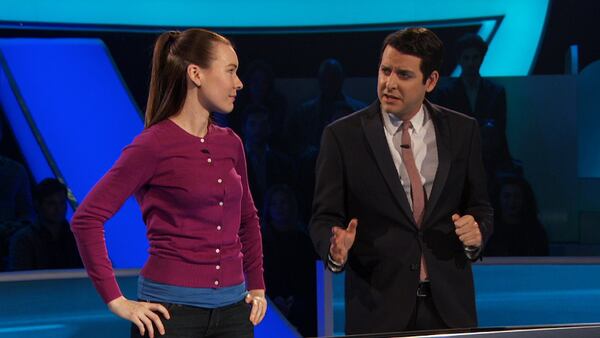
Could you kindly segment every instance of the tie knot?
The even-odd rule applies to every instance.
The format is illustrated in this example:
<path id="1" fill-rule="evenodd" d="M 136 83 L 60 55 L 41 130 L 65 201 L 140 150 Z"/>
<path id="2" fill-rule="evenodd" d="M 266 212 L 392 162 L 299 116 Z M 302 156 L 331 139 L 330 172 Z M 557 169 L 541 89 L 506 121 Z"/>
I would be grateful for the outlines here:
<path id="1" fill-rule="evenodd" d="M 401 124 L 400 128 L 402 131 L 406 131 L 410 129 L 412 127 L 412 123 L 410 121 L 406 121 Z"/>

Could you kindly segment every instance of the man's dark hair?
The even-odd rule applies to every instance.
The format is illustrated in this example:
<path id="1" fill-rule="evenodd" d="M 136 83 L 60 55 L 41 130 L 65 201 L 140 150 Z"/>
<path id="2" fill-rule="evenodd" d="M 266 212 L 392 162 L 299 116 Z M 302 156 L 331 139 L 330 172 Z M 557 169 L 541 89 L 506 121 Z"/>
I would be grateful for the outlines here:
<path id="1" fill-rule="evenodd" d="M 459 59 L 461 55 L 466 49 L 473 48 L 477 49 L 481 54 L 482 58 L 486 55 L 488 47 L 486 43 L 479 35 L 472 33 L 467 33 L 457 40 L 455 50 L 457 59 L 458 57 Z"/>
<path id="2" fill-rule="evenodd" d="M 443 55 L 443 44 L 436 34 L 427 28 L 419 27 L 412 27 L 397 31 L 388 35 L 385 39 L 381 51 L 382 56 L 383 52 L 388 45 L 402 53 L 421 58 L 420 69 L 424 76 L 423 83 L 425 83 L 433 71 L 440 71 Z"/>
<path id="3" fill-rule="evenodd" d="M 54 178 L 46 178 L 34 187 L 33 192 L 33 198 L 36 203 L 42 203 L 44 199 L 58 192 L 64 193 L 66 199 L 67 197 L 67 189 L 65 185 L 58 180 Z"/>

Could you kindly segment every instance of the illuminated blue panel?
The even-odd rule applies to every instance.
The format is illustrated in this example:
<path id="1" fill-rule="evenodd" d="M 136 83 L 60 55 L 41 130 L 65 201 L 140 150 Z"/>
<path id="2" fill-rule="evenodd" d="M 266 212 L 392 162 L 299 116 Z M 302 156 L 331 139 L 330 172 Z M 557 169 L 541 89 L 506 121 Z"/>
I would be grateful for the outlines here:
<path id="1" fill-rule="evenodd" d="M 21 150 L 25 157 L 37 182 L 46 177 L 53 177 L 54 175 L 39 146 L 31 129 L 30 129 L 24 113 L 20 104 L 22 98 L 18 97 L 18 93 L 15 93 L 11 87 L 12 78 L 10 75 L 6 61 L 3 57 L 0 43 L 0 74 L 0 102 L 13 132 L 19 143 Z"/>
<path id="2" fill-rule="evenodd" d="M 600 134 L 597 129 L 600 124 L 600 102 L 598 99 L 600 92 L 600 61 L 596 61 L 584 68 L 577 77 L 577 98 L 576 111 L 564 112 L 571 114 L 577 113 L 578 165 L 578 173 L 579 177 L 592 178 L 600 178 Z"/>
<path id="3" fill-rule="evenodd" d="M 24 155 L 37 181 L 52 176 L 58 171 L 74 194 L 76 199 L 81 201 L 94 184 L 111 166 L 118 157 L 122 148 L 129 143 L 143 128 L 143 122 L 138 109 L 130 96 L 103 43 L 95 39 L 0 39 L 0 49 L 4 62 L 0 91 L 3 107 Z M 131 198 L 107 225 L 106 235 L 110 256 L 115 266 L 122 268 L 141 266 L 147 257 L 145 231 L 138 205 Z M 33 135 L 37 131 L 42 143 L 36 141 Z M 50 168 L 49 159 L 55 163 L 55 168 Z M 8 85 L 11 78 L 15 80 L 12 86 Z M 26 114 L 30 116 L 29 124 L 25 119 Z"/>
<path id="4" fill-rule="evenodd" d="M 256 0 L 205 1 L 187 0 L 172 1 L 168 0 L 131 0 L 126 2 L 118 0 L 90 1 L 70 0 L 57 1 L 46 0 L 30 0 L 26 1 L 13 1 L 0 12 L 0 22 L 11 23 L 73 25 L 129 26 L 133 29 L 147 27 L 190 27 L 194 26 L 228 28 L 322 28 L 379 25 L 401 26 L 405 24 L 433 25 L 437 23 L 460 24 L 465 21 L 484 20 L 488 18 L 501 18 L 499 25 L 490 44 L 488 54 L 481 70 L 483 76 L 517 76 L 528 75 L 535 58 L 545 23 L 549 0 L 462 0 L 453 1 L 441 0 L 417 1 L 379 0 L 375 6 L 372 1 L 362 0 L 294 1 Z"/>
<path id="5" fill-rule="evenodd" d="M 597 281 L 600 276 L 600 265 L 596 264 L 477 264 L 473 265 L 478 322 L 480 327 L 495 327 L 525 325 L 540 325 L 597 322 L 600 315 L 600 290 Z M 345 322 L 344 272 L 332 275 L 333 293 L 332 297 L 334 329 L 335 335 L 343 335 Z M 318 262 L 317 269 L 324 269 L 322 263 Z M 317 283 L 324 283 L 322 278 Z M 576 276 L 587 276 L 580 279 Z M 321 302 L 328 300 L 317 300 Z"/>
<path id="6" fill-rule="evenodd" d="M 2 295 L 2 305 L 0 309 L 0 338 L 45 338 L 68 337 L 102 338 L 107 337 L 127 337 L 131 323 L 112 314 L 102 301 L 84 273 L 74 276 L 74 271 L 58 271 L 36 273 L 39 279 L 30 280 L 29 273 L 12 273 L 8 280 L 0 278 L 0 295 Z M 255 329 L 255 338 L 302 338 L 293 327 L 277 309 L 269 298 L 269 305 L 265 318 Z M 137 286 L 137 273 L 131 271 L 117 272 L 117 281 L 125 297 L 130 299 L 135 297 Z M 71 275 L 56 279 L 60 274 Z M 26 280 L 18 280 L 20 274 Z M 40 306 L 30 306 L 36 303 Z"/>

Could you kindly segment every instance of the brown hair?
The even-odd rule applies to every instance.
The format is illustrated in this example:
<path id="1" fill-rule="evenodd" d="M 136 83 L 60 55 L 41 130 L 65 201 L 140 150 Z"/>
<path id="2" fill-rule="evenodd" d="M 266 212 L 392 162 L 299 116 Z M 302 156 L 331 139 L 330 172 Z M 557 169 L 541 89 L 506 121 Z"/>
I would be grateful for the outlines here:
<path id="1" fill-rule="evenodd" d="M 411 27 L 403 29 L 390 34 L 385 38 L 381 51 L 381 56 L 388 45 L 389 45 L 398 51 L 405 54 L 415 56 L 421 59 L 420 65 L 420 69 L 423 74 L 423 83 L 424 85 L 433 71 L 439 71 L 441 67 L 443 55 L 443 44 L 436 34 L 424 27 Z"/>
<path id="2" fill-rule="evenodd" d="M 202 29 L 189 29 L 182 32 L 176 31 L 163 32 L 158 38 L 155 44 L 153 53 L 150 86 L 145 116 L 145 126 L 149 127 L 177 113 L 182 107 L 185 101 L 187 86 L 187 68 L 191 63 L 207 69 L 213 59 L 213 47 L 216 42 L 233 45 L 228 39 L 216 33 Z"/>

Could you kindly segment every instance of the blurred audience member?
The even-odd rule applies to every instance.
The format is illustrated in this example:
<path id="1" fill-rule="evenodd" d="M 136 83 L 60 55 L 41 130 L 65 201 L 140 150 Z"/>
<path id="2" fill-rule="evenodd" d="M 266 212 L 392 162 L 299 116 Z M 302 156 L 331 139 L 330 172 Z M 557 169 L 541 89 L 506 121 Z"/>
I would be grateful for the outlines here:
<path id="1" fill-rule="evenodd" d="M 0 154 L 0 271 L 5 270 L 8 253 L 8 245 L 11 235 L 20 229 L 32 223 L 34 219 L 34 212 L 31 197 L 31 189 L 28 174 L 25 168 L 19 163 Z M 3 125 L 1 117 L 0 120 L 0 143 L 3 138 Z"/>
<path id="2" fill-rule="evenodd" d="M 267 107 L 255 104 L 246 107 L 244 111 L 245 121 L 243 131 L 243 135 L 246 154 L 249 182 L 250 189 L 254 198 L 257 208 L 261 211 L 265 192 L 271 185 L 284 183 L 291 185 L 295 182 L 295 171 L 291 159 L 286 155 L 270 146 L 269 141 L 269 134 L 271 129 L 269 117 L 269 111 Z"/>
<path id="3" fill-rule="evenodd" d="M 228 122 L 228 126 L 240 134 L 242 133 L 243 123 L 246 118 L 244 112 L 249 105 L 260 105 L 266 107 L 269 115 L 268 119 L 272 128 L 269 137 L 272 141 L 277 140 L 281 131 L 282 131 L 287 112 L 287 102 L 283 94 L 276 88 L 275 81 L 275 74 L 271 66 L 263 60 L 255 60 L 250 64 L 242 77 L 244 88 L 239 92 L 233 113 L 227 116 Z M 214 114 L 216 118 L 220 114 Z"/>
<path id="4" fill-rule="evenodd" d="M 539 222 L 537 205 L 533 191 L 529 183 L 523 177 L 504 177 L 499 182 L 494 198 L 496 203 L 494 231 L 486 247 L 486 255 L 491 256 L 546 256 L 549 252 L 547 235 L 543 225 Z"/>
<path id="5" fill-rule="evenodd" d="M 278 308 L 299 331 L 304 336 L 316 336 L 316 274 L 315 262 L 317 257 L 306 231 L 306 225 L 298 222 L 297 213 L 297 204 L 294 192 L 287 185 L 275 185 L 269 189 L 266 195 L 264 204 L 265 208 L 261 218 L 262 224 L 265 279 L 267 290 L 267 294 Z"/>
<path id="6" fill-rule="evenodd" d="M 520 172 L 520 168 L 515 165 L 511 158 L 506 137 L 506 93 L 504 88 L 481 76 L 480 71 L 488 46 L 480 36 L 475 34 L 466 34 L 457 41 L 456 54 L 458 63 L 461 67 L 461 74 L 459 78 L 451 79 L 448 85 L 440 87 L 430 98 L 433 102 L 471 116 L 477 119 L 481 130 L 483 161 L 490 180 L 499 172 L 508 173 Z"/>
<path id="7" fill-rule="evenodd" d="M 83 268 L 76 245 L 75 240 L 66 217 L 67 203 L 67 190 L 64 184 L 53 178 L 48 178 L 39 183 L 34 189 L 33 193 L 35 209 L 38 215 L 38 219 L 35 223 L 20 230 L 13 235 L 10 242 L 9 257 L 9 269 L 14 270 Z"/>
<path id="8" fill-rule="evenodd" d="M 290 152 L 294 154 L 301 153 L 309 146 L 319 148 L 321 135 L 325 126 L 335 120 L 345 116 L 366 106 L 366 104 L 343 94 L 344 74 L 342 66 L 336 59 L 327 59 L 321 63 L 318 74 L 320 93 L 317 97 L 310 100 L 302 104 L 288 119 L 286 127 L 288 142 L 292 148 Z"/>

